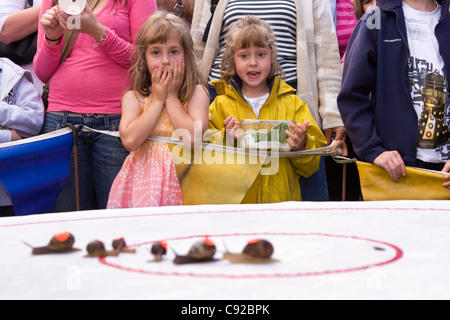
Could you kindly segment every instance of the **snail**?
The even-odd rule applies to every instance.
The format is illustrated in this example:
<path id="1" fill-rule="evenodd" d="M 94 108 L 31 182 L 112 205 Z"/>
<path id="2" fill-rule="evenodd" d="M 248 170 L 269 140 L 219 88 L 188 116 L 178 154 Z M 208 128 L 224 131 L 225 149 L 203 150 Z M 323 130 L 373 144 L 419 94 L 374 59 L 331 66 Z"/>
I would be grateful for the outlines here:
<path id="1" fill-rule="evenodd" d="M 176 255 L 176 256 L 173 262 L 176 264 L 181 264 L 201 262 L 212 261 L 214 260 L 214 256 L 216 252 L 216 247 L 214 243 L 206 236 L 204 240 L 200 240 L 194 243 L 186 256 L 182 256 Z"/>
<path id="2" fill-rule="evenodd" d="M 86 248 L 86 249 L 88 253 L 85 257 L 95 257 L 114 256 L 118 256 L 118 252 L 116 251 L 107 251 L 103 242 L 99 240 L 96 240 L 89 242 Z"/>
<path id="3" fill-rule="evenodd" d="M 151 249 L 151 253 L 154 257 L 154 261 L 157 262 L 163 261 L 162 260 L 162 256 L 166 254 L 167 252 L 167 243 L 163 241 L 160 241 L 160 242 L 153 244 Z"/>
<path id="4" fill-rule="evenodd" d="M 32 254 L 35 255 L 45 254 L 60 253 L 65 253 L 69 252 L 80 251 L 80 249 L 72 248 L 75 242 L 75 238 L 71 233 L 67 232 L 61 232 L 54 235 L 51 239 L 47 246 L 41 247 L 34 247 L 24 242 L 27 245 L 33 249 Z"/>
<path id="5" fill-rule="evenodd" d="M 127 248 L 126 243 L 124 238 L 117 238 L 113 240 L 112 245 L 113 248 L 116 252 L 121 253 L 119 252 L 126 253 L 136 253 L 136 250 L 134 249 Z"/>
<path id="6" fill-rule="evenodd" d="M 224 259 L 226 259 L 233 263 L 261 263 L 274 262 L 279 261 L 272 258 L 271 257 L 274 251 L 272 244 L 268 241 L 263 239 L 255 239 L 248 242 L 241 253 L 238 254 L 227 252 L 224 255 Z"/>

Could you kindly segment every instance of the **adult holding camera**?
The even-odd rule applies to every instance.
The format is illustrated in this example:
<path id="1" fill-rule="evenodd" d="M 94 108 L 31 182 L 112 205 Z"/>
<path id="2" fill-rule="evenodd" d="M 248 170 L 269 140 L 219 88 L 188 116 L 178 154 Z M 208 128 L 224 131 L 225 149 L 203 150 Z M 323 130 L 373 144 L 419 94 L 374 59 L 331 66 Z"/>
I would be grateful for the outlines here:
<path id="1" fill-rule="evenodd" d="M 55 0 L 43 0 L 40 15 L 40 25 L 38 35 L 38 47 L 34 62 L 36 73 L 43 82 L 49 81 L 48 107 L 42 133 L 46 133 L 63 127 L 69 124 L 86 126 L 96 130 L 118 131 L 121 117 L 121 98 L 129 83 L 127 72 L 132 63 L 131 55 L 134 48 L 134 41 L 141 26 L 157 8 L 155 0 L 89 0 L 82 13 L 73 17 L 64 12 Z M 54 211 L 76 211 L 75 193 L 76 189 L 75 177 L 79 182 L 79 198 L 81 210 L 106 208 L 110 188 L 128 153 L 124 148 L 119 138 L 90 131 L 79 131 L 77 138 L 78 177 L 76 177 L 72 155 L 70 176 L 57 199 Z M 63 44 L 69 41 L 73 42 L 69 53 L 65 59 L 60 63 Z M 83 1 L 75 1 L 78 6 Z"/>
<path id="2" fill-rule="evenodd" d="M 44 84 L 36 77 L 33 66 L 32 60 L 36 51 L 37 33 L 39 22 L 39 14 L 42 0 L 2 0 L 0 3 L 0 56 L 8 58 L 26 70 L 30 71 L 33 76 L 33 81 L 37 89 L 41 92 Z"/>

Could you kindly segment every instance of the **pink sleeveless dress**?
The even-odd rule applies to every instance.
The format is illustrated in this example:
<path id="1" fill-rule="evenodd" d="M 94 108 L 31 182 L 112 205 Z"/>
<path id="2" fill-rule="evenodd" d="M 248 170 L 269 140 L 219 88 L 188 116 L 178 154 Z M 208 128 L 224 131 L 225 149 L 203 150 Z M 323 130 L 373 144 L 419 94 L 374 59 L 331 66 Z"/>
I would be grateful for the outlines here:
<path id="1" fill-rule="evenodd" d="M 135 151 L 131 152 L 125 161 L 111 188 L 107 208 L 128 208 L 162 206 L 183 205 L 183 202 L 181 189 L 170 149 L 167 143 L 146 140 L 142 146 Z M 171 137 L 174 130 L 170 121 L 166 108 L 164 108 L 160 118 L 151 135 L 167 137 Z M 141 112 L 145 111 L 149 104 L 149 99 L 146 98 Z"/>

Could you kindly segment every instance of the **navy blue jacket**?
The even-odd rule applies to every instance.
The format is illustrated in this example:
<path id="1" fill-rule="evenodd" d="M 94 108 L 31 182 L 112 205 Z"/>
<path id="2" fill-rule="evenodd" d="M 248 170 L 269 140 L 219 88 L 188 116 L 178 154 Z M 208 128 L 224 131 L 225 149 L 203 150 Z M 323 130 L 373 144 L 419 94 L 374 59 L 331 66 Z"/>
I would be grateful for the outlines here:
<path id="1" fill-rule="evenodd" d="M 377 0 L 377 5 L 380 10 L 368 11 L 366 15 L 359 20 L 350 39 L 346 54 L 341 90 L 338 96 L 338 106 L 349 135 L 356 153 L 361 160 L 373 163 L 374 159 L 385 151 L 397 150 L 401 155 L 406 165 L 414 167 L 416 160 L 418 133 L 418 118 L 412 102 L 408 73 L 408 60 L 410 56 L 405 21 L 402 6 L 403 0 Z M 437 0 L 442 6 L 442 15 L 435 32 L 440 48 L 440 53 L 443 58 L 446 74 L 450 76 L 450 16 L 448 12 L 450 0 Z"/>

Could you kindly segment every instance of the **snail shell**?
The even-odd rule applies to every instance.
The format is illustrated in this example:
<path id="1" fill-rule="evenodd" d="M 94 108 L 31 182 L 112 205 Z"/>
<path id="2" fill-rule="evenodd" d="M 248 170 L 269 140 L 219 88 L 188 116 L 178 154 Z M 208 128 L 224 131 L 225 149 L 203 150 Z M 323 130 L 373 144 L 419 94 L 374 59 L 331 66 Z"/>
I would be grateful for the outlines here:
<path id="1" fill-rule="evenodd" d="M 124 253 L 136 253 L 136 250 L 134 249 L 128 248 L 126 243 L 123 237 L 122 238 L 118 238 L 114 240 L 113 239 L 112 246 L 113 248 L 116 253 L 118 254 L 119 252 Z M 108 255 L 111 255 L 111 253 L 108 253 Z"/>
<path id="2" fill-rule="evenodd" d="M 247 254 L 253 257 L 266 259 L 270 258 L 274 251 L 274 249 L 271 243 L 266 240 L 258 240 L 249 242 L 243 250 L 243 253 Z"/>
<path id="3" fill-rule="evenodd" d="M 63 232 L 54 235 L 47 246 L 50 249 L 56 251 L 60 251 L 69 250 L 73 247 L 75 240 L 73 235 L 67 232 Z"/>
<path id="4" fill-rule="evenodd" d="M 188 256 L 195 259 L 204 260 L 211 260 L 215 254 L 216 252 L 216 248 L 213 242 L 208 239 L 204 240 L 200 240 L 193 244 L 188 253 Z"/>
<path id="5" fill-rule="evenodd" d="M 105 248 L 104 243 L 98 240 L 93 240 L 95 241 L 91 241 L 87 246 L 87 252 L 91 255 L 96 255 L 94 254 L 102 253 L 106 251 Z"/>
<path id="6" fill-rule="evenodd" d="M 158 262 L 162 261 L 162 256 L 166 254 L 167 252 L 167 244 L 164 242 L 159 242 L 154 244 L 153 243 L 151 250 L 151 254 L 154 255 L 154 261 Z"/>
<path id="7" fill-rule="evenodd" d="M 162 255 L 166 254 L 167 250 L 167 247 L 165 243 L 157 242 L 159 243 L 153 244 L 153 245 L 151 249 L 151 254 L 156 255 Z"/>
<path id="8" fill-rule="evenodd" d="M 120 250 L 126 247 L 126 243 L 124 239 L 125 238 L 118 238 L 114 240 L 113 239 L 112 246 L 114 250 Z"/>

